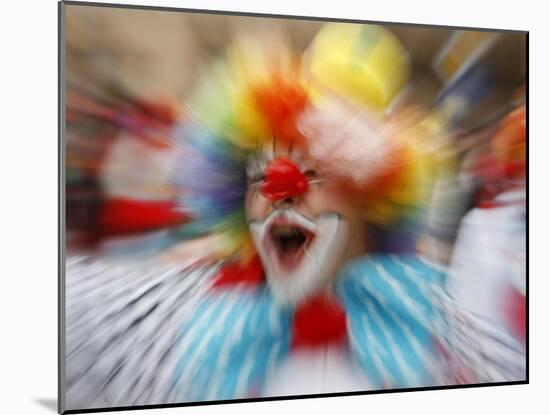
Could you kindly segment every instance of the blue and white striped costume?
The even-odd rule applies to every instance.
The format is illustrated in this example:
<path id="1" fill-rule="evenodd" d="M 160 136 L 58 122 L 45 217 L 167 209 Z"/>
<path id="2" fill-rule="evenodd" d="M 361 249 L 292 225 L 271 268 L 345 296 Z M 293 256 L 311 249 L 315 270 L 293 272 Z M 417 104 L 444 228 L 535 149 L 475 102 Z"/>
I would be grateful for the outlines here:
<path id="1" fill-rule="evenodd" d="M 81 262 L 68 265 L 67 318 L 67 404 L 69 408 L 118 406 L 234 399 L 269 395 L 265 387 L 270 378 L 293 352 L 290 345 L 293 310 L 281 308 L 274 300 L 265 284 L 256 287 L 242 286 L 213 290 L 209 289 L 217 266 L 199 269 L 182 267 L 149 274 L 148 284 L 136 282 L 132 290 L 121 282 L 119 291 L 104 287 L 103 296 L 77 289 L 84 284 L 95 285 L 93 278 L 103 278 L 116 286 L 116 280 L 105 276 L 107 266 L 90 273 L 92 265 Z M 444 292 L 444 273 L 415 256 L 368 255 L 347 265 L 337 277 L 334 290 L 347 314 L 347 353 L 373 389 L 419 387 L 450 384 L 524 380 L 525 376 L 525 359 L 523 347 L 493 322 L 486 321 L 465 311 Z"/>
<path id="2" fill-rule="evenodd" d="M 455 316 L 462 312 L 465 319 L 467 315 L 443 292 L 444 274 L 414 256 L 371 255 L 348 265 L 340 274 L 335 289 L 347 313 L 349 351 L 368 379 L 374 389 L 431 386 L 457 382 L 448 361 L 441 355 L 440 348 L 447 348 L 449 353 L 456 354 L 455 345 L 451 344 L 453 325 L 449 309 L 453 307 Z M 181 355 L 168 398 L 184 401 L 240 398 L 262 395 L 262 385 L 281 361 L 291 352 L 290 341 L 292 310 L 279 309 L 266 287 L 262 285 L 258 290 L 247 288 L 213 294 L 204 300 L 192 319 L 184 325 L 180 339 Z M 486 381 L 505 380 L 512 376 L 522 377 L 521 350 L 510 337 L 502 335 L 498 350 L 486 339 L 486 346 L 506 354 L 502 366 L 508 365 L 512 361 L 511 367 L 490 366 L 483 360 L 469 370 L 492 372 L 476 373 L 470 381 Z M 465 358 L 475 362 L 475 352 L 466 349 L 460 361 L 466 365 Z M 447 302 L 447 310 L 440 306 L 441 301 Z M 472 330 L 471 337 L 480 336 Z M 464 339 L 462 343 L 472 341 Z"/>

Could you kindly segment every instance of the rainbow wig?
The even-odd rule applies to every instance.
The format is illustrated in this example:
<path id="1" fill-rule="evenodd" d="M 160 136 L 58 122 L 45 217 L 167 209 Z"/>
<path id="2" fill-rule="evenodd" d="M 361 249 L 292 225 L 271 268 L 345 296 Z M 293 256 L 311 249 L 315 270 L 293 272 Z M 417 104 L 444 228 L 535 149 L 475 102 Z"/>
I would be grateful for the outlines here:
<path id="1" fill-rule="evenodd" d="M 219 252 L 222 257 L 235 256 L 246 262 L 254 255 L 255 250 L 249 235 L 244 210 L 247 159 L 266 141 L 281 140 L 300 147 L 321 166 L 322 174 L 338 179 L 351 192 L 355 192 L 364 207 L 366 221 L 385 226 L 416 214 L 427 198 L 436 163 L 433 157 L 433 137 L 441 132 L 440 124 L 427 117 L 388 117 L 388 109 L 407 85 L 409 74 L 409 57 L 399 41 L 388 31 L 378 26 L 347 24 L 327 24 L 321 29 L 304 55 L 296 56 L 279 39 L 266 42 L 242 38 L 229 49 L 226 56 L 212 65 L 188 103 L 194 120 L 178 129 L 177 139 L 182 140 L 184 149 L 178 167 L 178 184 L 182 189 L 182 205 L 194 215 L 196 231 L 219 234 Z"/>

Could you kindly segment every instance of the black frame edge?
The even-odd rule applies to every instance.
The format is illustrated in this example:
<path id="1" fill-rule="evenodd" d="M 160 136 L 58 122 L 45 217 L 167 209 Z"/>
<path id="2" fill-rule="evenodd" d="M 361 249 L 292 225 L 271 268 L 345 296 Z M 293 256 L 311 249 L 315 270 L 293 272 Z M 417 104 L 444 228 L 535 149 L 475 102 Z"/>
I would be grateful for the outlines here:
<path id="1" fill-rule="evenodd" d="M 61 0 L 58 4 L 58 392 L 57 401 L 58 405 L 57 412 L 60 414 L 66 412 L 65 391 L 65 339 L 66 337 L 65 328 L 65 233 L 66 229 L 65 220 L 65 104 L 65 2 Z"/>
<path id="2" fill-rule="evenodd" d="M 162 404 L 112 407 L 67 410 L 62 414 L 79 414 L 103 412 L 114 412 L 132 410 L 148 410 L 185 407 L 204 406 L 227 404 L 235 404 L 253 402 L 288 401 L 288 400 L 307 399 L 372 395 L 394 393 L 404 393 L 430 391 L 445 390 L 460 390 L 472 388 L 503 386 L 525 385 L 529 383 L 525 379 L 520 381 L 501 382 L 459 385 L 451 385 L 427 387 L 421 387 L 401 389 L 376 390 L 370 391 L 331 393 L 324 394 L 296 395 L 242 399 L 191 402 Z"/>
<path id="3" fill-rule="evenodd" d="M 68 0 L 62 0 L 63 4 L 75 6 L 102 7 L 141 10 L 151 10 L 173 12 L 182 12 L 202 14 L 227 15 L 232 16 L 281 19 L 318 21 L 333 22 L 386 25 L 401 26 L 410 26 L 448 30 L 479 31 L 515 33 L 526 33 L 528 30 L 514 29 L 490 28 L 430 24 L 364 20 L 360 19 L 338 18 L 334 18 L 318 16 L 305 16 L 278 14 L 248 12 L 242 11 L 235 11 L 204 9 L 198 9 L 178 7 L 137 5 L 117 3 L 87 2 Z"/>

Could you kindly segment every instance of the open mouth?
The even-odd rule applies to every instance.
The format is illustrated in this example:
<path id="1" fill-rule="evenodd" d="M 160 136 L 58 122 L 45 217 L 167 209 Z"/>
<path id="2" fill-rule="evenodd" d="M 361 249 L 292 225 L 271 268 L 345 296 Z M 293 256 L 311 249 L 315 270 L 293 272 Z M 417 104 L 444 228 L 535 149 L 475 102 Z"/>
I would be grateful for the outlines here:
<path id="1" fill-rule="evenodd" d="M 278 302 L 285 305 L 294 305 L 323 285 L 333 266 L 334 262 L 342 255 L 349 229 L 346 223 L 339 214 L 331 212 L 323 213 L 314 217 L 309 217 L 291 208 L 287 208 L 273 211 L 265 220 L 249 220 L 249 226 L 270 287 Z"/>
<path id="2" fill-rule="evenodd" d="M 264 241 L 268 252 L 278 260 L 279 265 L 282 269 L 287 271 L 296 268 L 306 253 L 306 250 L 315 238 L 315 234 L 296 224 L 287 222 L 277 223 L 272 224 L 267 233 Z"/>

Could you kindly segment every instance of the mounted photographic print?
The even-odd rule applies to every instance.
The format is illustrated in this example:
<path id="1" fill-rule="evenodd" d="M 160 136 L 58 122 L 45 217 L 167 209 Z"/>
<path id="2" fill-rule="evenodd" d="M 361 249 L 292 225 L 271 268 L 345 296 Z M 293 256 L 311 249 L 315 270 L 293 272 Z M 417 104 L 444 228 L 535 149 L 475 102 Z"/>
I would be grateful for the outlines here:
<path id="1" fill-rule="evenodd" d="M 527 32 L 447 27 L 70 2 L 60 2 L 60 240 L 59 411 L 63 413 L 358 394 L 468 386 L 527 383 L 527 106 Z"/>

